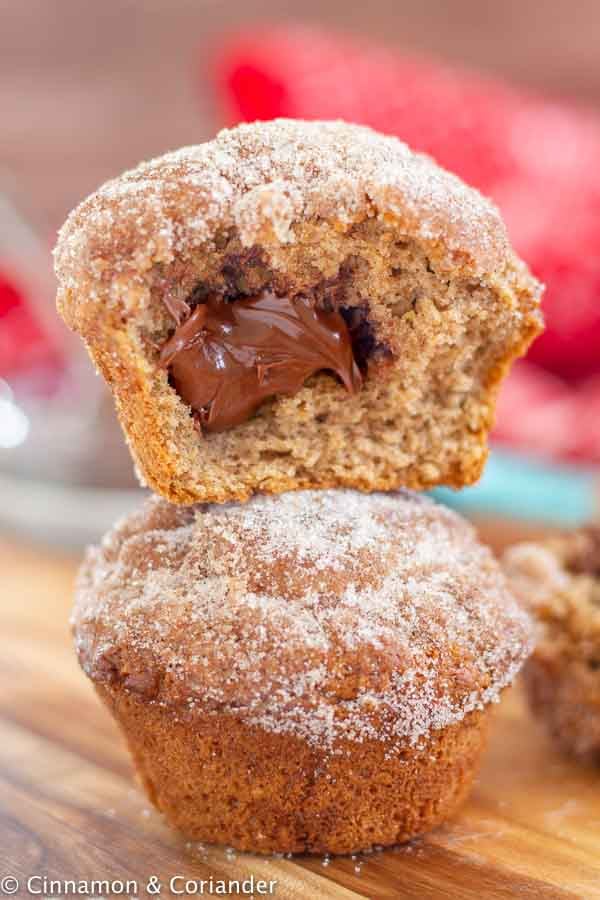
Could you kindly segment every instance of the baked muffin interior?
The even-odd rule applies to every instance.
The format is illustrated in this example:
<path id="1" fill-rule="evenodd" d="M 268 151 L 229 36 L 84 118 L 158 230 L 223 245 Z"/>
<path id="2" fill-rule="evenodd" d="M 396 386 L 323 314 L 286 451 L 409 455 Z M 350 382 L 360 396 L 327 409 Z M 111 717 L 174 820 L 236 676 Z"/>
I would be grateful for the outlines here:
<path id="1" fill-rule="evenodd" d="M 449 279 L 446 272 L 438 272 L 422 247 L 413 239 L 397 240 L 383 224 L 372 220 L 353 227 L 341 238 L 327 223 L 299 225 L 296 242 L 269 253 L 257 246 L 245 251 L 234 231 L 217 237 L 218 251 L 154 273 L 151 302 L 129 327 L 136 346 L 154 370 L 156 379 L 168 378 L 171 390 L 163 395 L 162 410 L 181 441 L 182 462 L 191 467 L 201 439 L 203 466 L 222 465 L 233 475 L 251 471 L 265 487 L 288 476 L 300 484 L 318 477 L 326 483 L 355 484 L 367 488 L 383 477 L 397 481 L 398 469 L 405 470 L 409 484 L 461 483 L 477 476 L 486 456 L 479 437 L 489 426 L 493 415 L 491 386 L 499 377 L 506 357 L 519 351 L 522 337 L 516 326 L 521 313 L 507 306 L 495 291 L 468 277 Z M 348 337 L 359 374 L 351 391 L 329 366 L 307 376 L 291 395 L 267 396 L 234 430 L 213 432 L 201 426 L 201 411 L 181 402 L 172 366 L 162 367 L 160 353 L 178 329 L 209 297 L 225 305 L 270 293 L 282 298 L 305 298 L 312 307 L 327 314 L 337 313 Z M 189 435 L 190 416 L 197 428 Z"/>
<path id="2" fill-rule="evenodd" d="M 485 325 L 503 317 L 502 305 L 491 291 L 468 279 L 450 285 L 447 278 L 437 275 L 430 261 L 414 240 L 392 240 L 388 231 L 373 221 L 353 228 L 338 242 L 325 226 L 304 225 L 293 253 L 287 254 L 284 268 L 275 268 L 270 264 L 268 252 L 259 246 L 244 250 L 235 234 L 221 235 L 216 242 L 224 247 L 212 257 L 210 270 L 203 255 L 189 264 L 185 273 L 169 274 L 167 290 L 159 275 L 152 307 L 159 314 L 147 316 L 139 336 L 150 347 L 164 343 L 166 328 L 167 340 L 209 299 L 214 304 L 231 304 L 272 295 L 283 303 L 301 299 L 319 313 L 339 314 L 341 329 L 350 341 L 352 355 L 365 381 L 385 380 L 386 364 L 404 357 L 408 373 L 416 364 L 422 373 L 427 368 L 434 383 L 429 400 L 439 414 L 451 420 L 452 409 L 439 411 L 439 397 L 432 394 L 446 389 L 455 394 L 474 389 L 483 391 L 488 374 L 511 350 L 513 322 L 507 317 L 504 331 L 496 330 L 493 342 Z M 378 396 L 379 416 L 393 428 L 394 412 L 385 401 L 393 401 L 392 396 Z M 408 345 L 395 334 L 395 324 L 406 317 L 406 326 L 416 333 Z M 427 417 L 427 407 L 414 423 L 418 432 Z M 440 432 L 444 431 L 444 420 L 437 422 Z M 439 447 L 433 447 L 431 455 L 438 457 Z M 449 330 L 435 341 L 435 331 L 443 332 Z M 325 359 L 321 368 L 332 372 Z M 161 303 L 169 314 L 165 322 Z M 267 418 L 270 410 L 265 406 L 262 416 Z M 454 305 L 454 316 L 447 312 Z"/>

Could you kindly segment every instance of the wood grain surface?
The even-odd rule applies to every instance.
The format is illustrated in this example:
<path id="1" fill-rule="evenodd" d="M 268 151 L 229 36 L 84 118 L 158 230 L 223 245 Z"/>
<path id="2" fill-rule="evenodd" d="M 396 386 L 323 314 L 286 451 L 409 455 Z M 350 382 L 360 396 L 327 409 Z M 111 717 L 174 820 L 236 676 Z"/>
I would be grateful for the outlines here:
<path id="1" fill-rule="evenodd" d="M 268 859 L 189 845 L 165 825 L 135 786 L 128 758 L 117 730 L 78 669 L 70 643 L 68 621 L 75 562 L 0 540 L 0 878 L 10 873 L 22 882 L 18 897 L 28 897 L 24 884 L 32 874 L 58 879 L 135 879 L 142 885 L 154 874 L 165 884 L 161 896 L 170 896 L 168 881 L 177 874 L 193 879 L 258 877 L 277 880 L 276 898 L 462 898 L 600 898 L 600 773 L 565 761 L 552 748 L 541 729 L 530 718 L 517 688 L 500 705 L 484 765 L 470 800 L 454 822 L 411 844 L 356 858 L 332 858 L 326 866 L 321 858 Z"/>

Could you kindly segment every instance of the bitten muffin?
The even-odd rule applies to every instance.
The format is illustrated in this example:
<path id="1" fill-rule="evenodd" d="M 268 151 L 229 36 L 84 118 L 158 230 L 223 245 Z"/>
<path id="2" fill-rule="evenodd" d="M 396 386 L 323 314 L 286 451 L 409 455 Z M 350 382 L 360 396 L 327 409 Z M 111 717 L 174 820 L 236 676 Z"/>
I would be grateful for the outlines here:
<path id="1" fill-rule="evenodd" d="M 504 559 L 505 568 L 516 593 L 529 607 L 539 624 L 539 635 L 535 650 L 524 671 L 529 700 L 534 713 L 540 718 L 563 750 L 584 760 L 600 763 L 600 525 L 586 527 L 539 543 L 523 543 L 508 549 Z"/>
<path id="2" fill-rule="evenodd" d="M 215 140 L 152 160 L 108 183 L 74 210 L 61 230 L 55 254 L 59 309 L 70 328 L 80 333 L 92 357 L 113 390 L 120 419 L 142 478 L 157 492 L 174 503 L 220 502 L 301 488 L 344 486 L 366 490 L 460 486 L 476 481 L 483 468 L 498 384 L 513 358 L 523 353 L 540 329 L 539 286 L 512 251 L 498 211 L 477 192 L 394 138 L 346 123 L 277 120 L 222 131 Z"/>
<path id="3" fill-rule="evenodd" d="M 452 512 L 410 492 L 366 495 L 342 490 L 257 496 L 245 504 L 185 507 L 154 499 L 108 534 L 101 546 L 90 550 L 79 577 L 73 626 L 80 663 L 123 729 L 140 777 L 152 802 L 188 837 L 257 852 L 346 852 L 404 841 L 450 817 L 468 793 L 483 748 L 490 706 L 514 677 L 530 649 L 530 622 L 513 598 L 492 554 L 478 543 L 471 527 Z"/>

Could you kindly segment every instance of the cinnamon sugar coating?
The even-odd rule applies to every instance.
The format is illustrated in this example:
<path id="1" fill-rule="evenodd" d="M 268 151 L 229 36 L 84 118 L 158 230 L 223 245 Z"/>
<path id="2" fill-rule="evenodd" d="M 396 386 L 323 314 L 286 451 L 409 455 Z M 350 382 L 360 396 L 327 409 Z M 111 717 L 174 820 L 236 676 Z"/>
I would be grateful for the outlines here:
<path id="1" fill-rule="evenodd" d="M 515 261 L 499 213 L 492 204 L 423 154 L 416 154 L 396 138 L 380 135 L 368 128 L 339 122 L 311 122 L 282 119 L 243 125 L 221 132 L 214 141 L 184 148 L 142 164 L 103 186 L 73 211 L 61 230 L 54 258 L 62 291 L 73 290 L 81 303 L 98 292 L 103 303 L 121 303 L 119 284 L 132 280 L 143 287 L 146 274 L 155 263 L 170 264 L 189 255 L 194 248 L 213 244 L 220 228 L 236 227 L 245 248 L 257 243 L 266 230 L 274 232 L 282 243 L 293 240 L 293 225 L 299 221 L 329 219 L 350 225 L 369 206 L 381 215 L 401 216 L 407 232 L 417 234 L 426 242 L 437 242 L 448 271 L 455 267 L 457 255 L 469 259 L 475 275 L 501 274 Z M 77 315 L 76 302 L 68 314 Z"/>
<path id="2" fill-rule="evenodd" d="M 93 681 L 139 695 L 147 702 L 163 704 L 192 719 L 225 713 L 270 732 L 289 734 L 333 751 L 339 739 L 393 741 L 401 737 L 415 745 L 432 730 L 444 728 L 496 699 L 518 670 L 529 650 L 529 622 L 516 604 L 491 553 L 477 542 L 471 527 L 452 512 L 411 493 L 364 495 L 349 491 L 321 491 L 257 497 L 246 504 L 179 508 L 154 499 L 108 534 L 100 547 L 90 550 L 79 579 L 74 616 L 75 635 L 80 661 Z"/>
<path id="3" fill-rule="evenodd" d="M 497 210 L 476 192 L 394 138 L 342 122 L 277 121 L 240 126 L 201 146 L 185 148 L 144 164 L 102 187 L 71 214 L 60 233 L 55 253 L 59 309 L 70 327 L 81 334 L 95 363 L 112 388 L 123 427 L 140 472 L 153 489 L 175 503 L 240 501 L 257 492 L 344 486 L 368 490 L 448 484 L 458 487 L 476 480 L 484 464 L 497 387 L 512 359 L 523 352 L 541 328 L 538 285 L 512 251 Z M 189 410 L 158 363 L 160 348 L 174 331 L 174 312 L 198 290 L 232 300 L 269 290 L 294 296 L 301 294 L 343 311 L 350 321 L 358 310 L 363 324 L 357 337 L 365 366 L 365 383 L 354 398 L 329 373 L 313 375 L 295 396 L 267 400 L 252 419 L 223 434 L 198 434 Z"/>
<path id="4" fill-rule="evenodd" d="M 524 670 L 529 699 L 534 712 L 543 721 L 557 743 L 565 751 L 584 760 L 600 763 L 600 525 L 592 525 L 537 543 L 522 543 L 508 549 L 504 558 L 504 566 L 515 593 L 531 611 L 538 624 L 538 637 L 535 649 Z"/>

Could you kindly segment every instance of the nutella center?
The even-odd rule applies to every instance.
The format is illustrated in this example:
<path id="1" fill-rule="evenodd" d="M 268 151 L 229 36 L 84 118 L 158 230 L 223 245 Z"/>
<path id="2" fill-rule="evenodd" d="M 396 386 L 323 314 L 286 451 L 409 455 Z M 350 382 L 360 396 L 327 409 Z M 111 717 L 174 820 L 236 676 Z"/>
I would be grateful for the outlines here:
<path id="1" fill-rule="evenodd" d="M 336 374 L 350 393 L 358 392 L 362 384 L 362 376 L 354 357 L 349 329 L 340 311 L 320 309 L 306 296 L 286 297 L 265 289 L 260 295 L 228 302 L 213 294 L 199 304 L 176 329 L 161 351 L 161 363 L 169 369 L 171 380 L 180 397 L 190 406 L 203 429 L 212 432 L 222 431 L 246 421 L 265 399 L 279 394 L 290 395 L 296 393 L 311 375 L 324 370 Z"/>

